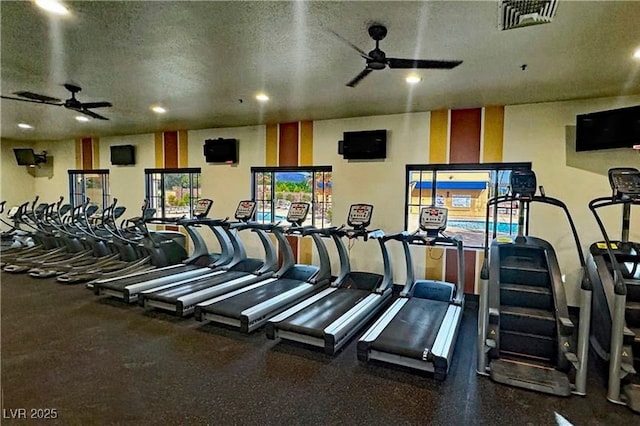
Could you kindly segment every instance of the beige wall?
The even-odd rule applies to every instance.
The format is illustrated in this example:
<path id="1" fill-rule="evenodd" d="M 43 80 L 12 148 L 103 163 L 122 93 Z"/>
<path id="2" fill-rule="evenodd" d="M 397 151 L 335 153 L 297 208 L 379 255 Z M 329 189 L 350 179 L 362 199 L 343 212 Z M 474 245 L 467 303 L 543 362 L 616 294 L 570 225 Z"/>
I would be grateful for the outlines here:
<path id="1" fill-rule="evenodd" d="M 640 104 L 640 96 L 627 97 L 509 106 L 505 108 L 504 161 L 531 161 L 539 184 L 544 186 L 547 194 L 565 202 L 572 213 L 585 253 L 591 243 L 603 239 L 588 208 L 588 202 L 594 198 L 611 194 L 606 171 L 612 167 L 640 167 L 640 152 L 624 149 L 574 153 L 576 115 L 591 112 Z M 579 267 L 575 246 L 568 226 L 559 218 L 562 213 L 556 208 L 535 205 L 532 214 L 530 233 L 548 240 L 556 249 L 566 281 L 569 304 L 578 305 Z M 619 238 L 620 213 L 613 208 L 603 213 L 606 226 L 613 230 L 611 238 Z M 640 221 L 637 216 L 632 217 L 632 232 L 636 240 L 640 239 Z"/>
<path id="2" fill-rule="evenodd" d="M 35 178 L 34 183 L 34 188 L 35 194 L 39 195 L 41 200 L 45 202 L 53 202 L 58 200 L 60 196 L 64 197 L 65 203 L 68 202 L 69 192 L 68 169 L 75 169 L 75 143 L 72 139 L 67 141 L 45 142 L 40 142 L 36 143 L 34 148 L 36 152 L 47 151 L 47 156 L 53 158 L 53 170 L 48 176 Z"/>

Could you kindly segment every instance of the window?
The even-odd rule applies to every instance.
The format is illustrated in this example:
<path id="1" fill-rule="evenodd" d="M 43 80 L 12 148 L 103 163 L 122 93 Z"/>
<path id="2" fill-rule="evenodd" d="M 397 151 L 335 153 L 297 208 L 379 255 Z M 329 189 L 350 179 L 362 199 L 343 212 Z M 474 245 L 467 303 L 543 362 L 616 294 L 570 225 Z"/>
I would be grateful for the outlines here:
<path id="1" fill-rule="evenodd" d="M 88 198 L 91 203 L 96 205 L 104 209 L 110 204 L 109 183 L 109 170 L 103 169 L 95 170 L 68 170 L 69 180 L 69 195 L 70 203 L 73 207 L 83 205 Z"/>
<path id="2" fill-rule="evenodd" d="M 462 235 L 465 247 L 483 247 L 487 201 L 497 195 L 504 195 L 508 190 L 511 171 L 518 169 L 531 170 L 531 163 L 488 163 L 484 164 L 454 164 L 406 165 L 406 192 L 405 229 L 410 230 L 417 229 L 420 208 L 424 206 L 434 205 L 449 208 L 447 229 L 450 233 Z M 507 236 L 517 234 L 518 230 L 518 207 L 516 202 L 500 203 L 495 212 L 490 210 L 490 230 L 493 230 L 493 218 L 497 217 L 497 235 Z"/>
<path id="3" fill-rule="evenodd" d="M 252 197 L 257 203 L 256 220 L 263 223 L 285 220 L 289 206 L 291 202 L 311 202 L 311 208 L 310 213 L 304 225 L 313 225 L 320 228 L 330 226 L 332 222 L 332 166 L 316 166 L 314 167 L 255 167 L 251 168 L 252 178 Z"/>
<path id="4" fill-rule="evenodd" d="M 155 217 L 168 218 L 187 216 L 192 216 L 194 207 L 199 199 L 201 192 L 201 168 L 179 168 L 177 169 L 145 169 L 145 191 L 146 197 L 149 201 L 149 207 L 156 209 Z"/>

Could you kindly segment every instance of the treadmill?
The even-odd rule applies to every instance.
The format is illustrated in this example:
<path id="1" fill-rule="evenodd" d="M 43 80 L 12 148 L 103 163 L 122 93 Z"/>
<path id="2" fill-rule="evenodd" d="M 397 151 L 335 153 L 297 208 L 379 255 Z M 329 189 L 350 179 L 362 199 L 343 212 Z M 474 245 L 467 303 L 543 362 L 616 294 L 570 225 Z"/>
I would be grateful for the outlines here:
<path id="1" fill-rule="evenodd" d="M 535 172 L 529 170 L 513 170 L 510 176 L 510 193 L 492 198 L 487 204 L 484 257 L 480 278 L 480 289 L 478 315 L 477 373 L 488 376 L 495 382 L 559 396 L 585 395 L 588 360 L 588 343 L 591 302 L 591 285 L 586 273 L 582 274 L 579 326 L 575 326 L 569 315 L 562 272 L 553 246 L 545 240 L 528 235 L 530 205 L 535 202 L 558 207 L 563 210 L 573 237 L 581 268 L 585 271 L 585 260 L 575 225 L 567 207 L 561 200 L 546 196 L 542 185 L 538 196 Z M 497 209 L 501 203 L 518 203 L 518 234 L 515 238 L 504 236 L 496 237 Z M 489 209 L 493 209 L 494 238 L 489 251 Z"/>
<path id="2" fill-rule="evenodd" d="M 119 277 L 100 279 L 91 282 L 91 287 L 96 295 L 106 295 L 121 299 L 127 303 L 137 302 L 138 295 L 141 291 L 189 278 L 203 275 L 212 272 L 211 266 L 226 263 L 232 258 L 232 245 L 226 233 L 220 228 L 226 225 L 226 220 L 214 220 L 206 218 L 211 208 L 213 201 L 209 199 L 200 199 L 194 209 L 194 219 L 179 219 L 176 223 L 184 228 L 194 242 L 194 251 L 192 255 L 181 263 L 148 271 L 140 271 Z M 202 236 L 194 229 L 206 224 L 212 231 L 218 240 L 221 248 L 221 254 L 210 254 Z"/>
<path id="3" fill-rule="evenodd" d="M 390 302 L 392 296 L 393 274 L 383 232 L 379 230 L 370 231 L 365 228 L 371 223 L 373 206 L 366 204 L 355 204 L 350 207 L 347 223 L 351 228 L 344 227 L 313 231 L 321 234 L 330 235 L 336 245 L 340 261 L 340 275 L 330 287 L 288 309 L 270 320 L 267 325 L 267 338 L 274 339 L 291 340 L 323 348 L 326 355 L 334 355 L 356 333 Z M 378 239 L 381 251 L 384 271 L 383 275 L 369 272 L 351 272 L 348 252 L 343 241 L 343 237 L 350 239 L 362 238 L 366 241 L 371 238 Z"/>
<path id="4" fill-rule="evenodd" d="M 256 201 L 242 201 L 236 210 L 235 217 L 238 222 L 230 225 L 229 232 L 235 231 L 250 230 L 257 234 L 263 246 L 265 254 L 264 260 L 251 258 L 247 258 L 244 248 L 236 232 L 232 237 L 234 248 L 233 259 L 229 264 L 223 265 L 218 273 L 207 274 L 203 276 L 186 280 L 141 292 L 139 299 L 139 304 L 144 307 L 151 307 L 165 310 L 175 313 L 179 316 L 185 316 L 193 313 L 196 304 L 226 293 L 271 278 L 278 268 L 278 260 L 277 251 L 271 239 L 267 233 L 274 235 L 281 247 L 285 247 L 287 243 L 286 238 L 277 224 L 262 224 L 254 222 L 249 222 L 254 216 L 256 205 Z M 288 221 L 299 227 L 305 220 L 309 209 L 309 203 L 292 203 L 287 217 Z M 293 265 L 293 259 L 289 259 L 288 266 Z"/>
<path id="5" fill-rule="evenodd" d="M 358 342 L 358 360 L 365 361 L 375 360 L 423 371 L 432 372 L 436 380 L 444 380 L 448 374 L 462 317 L 464 306 L 464 253 L 462 240 L 457 237 L 449 237 L 443 234 L 447 224 L 447 208 L 429 206 L 421 208 L 419 229 L 413 233 L 403 232 L 386 236 L 386 238 L 400 241 L 403 245 L 407 275 L 405 285 L 399 297 L 364 334 Z M 413 263 L 409 244 L 419 244 L 431 247 L 436 246 L 455 247 L 457 251 L 457 284 L 437 280 L 416 280 L 414 276 Z"/>
<path id="6" fill-rule="evenodd" d="M 640 412 L 640 243 L 630 241 L 631 206 L 640 206 L 640 171 L 633 168 L 613 168 L 608 173 L 612 196 L 593 199 L 589 204 L 603 236 L 604 240 L 592 244 L 587 262 L 587 269 L 593 288 L 593 299 L 590 343 L 598 358 L 608 363 L 608 381 L 607 398 L 610 402 L 626 405 L 636 413 Z M 622 206 L 622 231 L 620 240 L 611 240 L 596 209 L 611 206 Z"/>
<path id="7" fill-rule="evenodd" d="M 293 219 L 295 223 L 284 232 L 289 235 L 302 237 L 309 236 L 314 242 L 319 260 L 319 266 L 312 265 L 294 264 L 294 257 L 292 249 L 286 238 L 281 241 L 280 249 L 283 256 L 283 263 L 281 268 L 269 278 L 197 304 L 195 308 L 195 319 L 202 322 L 209 321 L 223 324 L 238 328 L 242 332 L 249 333 L 265 324 L 269 319 L 290 307 L 302 299 L 320 291 L 329 285 L 331 278 L 331 269 L 329 257 L 324 243 L 312 226 L 307 227 L 297 226 L 305 220 L 301 220 L 294 215 L 302 213 L 298 202 L 296 208 L 289 210 L 289 219 Z M 307 206 L 304 213 L 306 217 Z"/>

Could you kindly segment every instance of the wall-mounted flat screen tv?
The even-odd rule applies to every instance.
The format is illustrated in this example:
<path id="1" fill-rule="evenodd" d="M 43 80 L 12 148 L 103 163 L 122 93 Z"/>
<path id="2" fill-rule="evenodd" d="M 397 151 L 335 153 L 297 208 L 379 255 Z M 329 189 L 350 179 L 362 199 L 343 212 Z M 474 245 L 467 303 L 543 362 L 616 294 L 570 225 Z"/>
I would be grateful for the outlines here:
<path id="1" fill-rule="evenodd" d="M 343 139 L 339 145 L 339 153 L 342 154 L 344 159 L 382 159 L 386 158 L 386 154 L 387 130 L 374 130 L 369 131 L 344 132 Z"/>
<path id="2" fill-rule="evenodd" d="M 135 146 L 131 145 L 122 145 L 118 146 L 110 146 L 110 157 L 112 165 L 135 165 Z"/>
<path id="3" fill-rule="evenodd" d="M 204 150 L 205 161 L 208 163 L 220 163 L 233 164 L 238 163 L 238 139 L 227 139 L 220 138 L 216 139 L 205 139 Z"/>
<path id="4" fill-rule="evenodd" d="M 640 143 L 640 105 L 626 108 L 583 114 L 577 116 L 576 130 L 576 151 L 586 151 L 619 148 L 630 148 Z"/>
<path id="5" fill-rule="evenodd" d="M 36 156 L 32 148 L 14 148 L 14 152 L 16 160 L 18 165 L 23 166 L 29 166 L 36 165 L 37 161 Z"/>

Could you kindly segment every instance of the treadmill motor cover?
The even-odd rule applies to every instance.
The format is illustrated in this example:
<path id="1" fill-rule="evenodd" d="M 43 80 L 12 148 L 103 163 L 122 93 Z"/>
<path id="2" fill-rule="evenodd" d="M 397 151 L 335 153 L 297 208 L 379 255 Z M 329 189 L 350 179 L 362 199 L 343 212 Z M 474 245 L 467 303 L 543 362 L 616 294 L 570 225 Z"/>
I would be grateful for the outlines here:
<path id="1" fill-rule="evenodd" d="M 450 283 L 441 281 L 425 280 L 417 280 L 413 287 L 411 296 L 418 298 L 436 300 L 436 301 L 451 302 L 453 299 L 455 291 L 455 286 Z"/>

